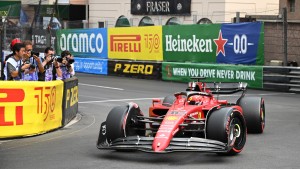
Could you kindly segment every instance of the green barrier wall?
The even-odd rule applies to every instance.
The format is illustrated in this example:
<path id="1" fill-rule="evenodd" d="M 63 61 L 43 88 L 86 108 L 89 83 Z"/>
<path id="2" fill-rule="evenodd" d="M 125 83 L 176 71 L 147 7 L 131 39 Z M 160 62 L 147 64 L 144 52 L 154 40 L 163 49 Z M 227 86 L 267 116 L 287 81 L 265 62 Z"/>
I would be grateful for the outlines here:
<path id="1" fill-rule="evenodd" d="M 249 87 L 256 88 L 263 88 L 263 66 L 245 66 L 239 65 L 217 64 L 219 65 L 213 64 L 205 64 L 185 63 L 163 62 L 162 65 L 162 79 L 169 81 L 189 82 L 191 81 L 190 77 L 205 77 L 206 79 L 202 81 L 211 82 L 247 82 Z"/>

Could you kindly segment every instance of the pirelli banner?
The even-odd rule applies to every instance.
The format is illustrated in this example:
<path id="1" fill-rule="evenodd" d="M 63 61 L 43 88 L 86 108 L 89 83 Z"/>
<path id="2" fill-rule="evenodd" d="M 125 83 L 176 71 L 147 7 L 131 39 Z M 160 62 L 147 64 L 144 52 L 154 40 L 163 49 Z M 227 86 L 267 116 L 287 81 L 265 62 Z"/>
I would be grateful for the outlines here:
<path id="1" fill-rule="evenodd" d="M 163 61 L 162 40 L 162 26 L 152 26 L 150 27 L 136 27 L 108 28 L 108 42 L 109 46 L 108 51 L 108 59 L 118 59 L 139 60 L 143 60 L 150 61 L 148 60 Z"/>
<path id="2" fill-rule="evenodd" d="M 169 26 L 163 26 L 163 41 L 164 61 L 181 62 L 212 63 L 238 64 L 257 65 L 264 65 L 264 25 L 260 22 L 252 22 L 250 23 L 224 24 L 179 25 Z"/>
<path id="3" fill-rule="evenodd" d="M 34 135 L 44 133 L 51 130 L 58 128 L 62 126 L 62 109 L 63 87 L 63 81 L 40 82 L 18 81 L 2 81 L 0 84 L 1 85 L 0 90 L 0 138 L 4 138 Z"/>
<path id="4" fill-rule="evenodd" d="M 109 75 L 120 76 L 133 77 L 140 78 L 155 79 L 160 80 L 161 78 L 161 62 L 154 62 L 136 61 L 116 60 L 109 60 L 108 65 L 108 73 Z"/>
<path id="5" fill-rule="evenodd" d="M 245 66 L 241 65 L 219 64 L 203 64 L 185 63 L 163 62 L 162 65 L 162 79 L 169 81 L 190 82 L 192 77 L 206 77 L 203 81 L 210 82 L 247 82 L 249 87 L 256 88 L 263 88 L 263 66 Z"/>

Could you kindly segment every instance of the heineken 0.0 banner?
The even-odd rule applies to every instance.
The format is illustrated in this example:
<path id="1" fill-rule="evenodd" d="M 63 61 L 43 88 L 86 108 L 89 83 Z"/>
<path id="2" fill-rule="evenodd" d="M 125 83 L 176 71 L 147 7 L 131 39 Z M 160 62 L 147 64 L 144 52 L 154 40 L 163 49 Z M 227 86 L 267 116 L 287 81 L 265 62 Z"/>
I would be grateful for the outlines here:
<path id="1" fill-rule="evenodd" d="M 264 65 L 264 34 L 263 30 L 264 25 L 260 22 L 252 22 L 250 23 L 224 24 L 212 24 L 190 25 L 185 25 L 163 26 L 163 41 L 164 61 L 185 62 L 208 63 L 244 64 L 251 65 Z"/>
<path id="2" fill-rule="evenodd" d="M 192 77 L 206 77 L 203 81 L 208 82 L 247 82 L 249 87 L 256 88 L 263 88 L 263 66 L 246 66 L 240 65 L 218 64 L 201 64 L 185 63 L 163 62 L 162 65 L 162 79 L 169 81 L 190 82 Z"/>
<path id="3" fill-rule="evenodd" d="M 103 28 L 99 29 L 94 28 L 96 29 L 66 29 L 57 31 L 57 53 L 60 54 L 61 52 L 65 50 L 69 50 L 72 54 L 78 57 L 91 57 L 96 58 L 107 59 L 107 29 Z"/>

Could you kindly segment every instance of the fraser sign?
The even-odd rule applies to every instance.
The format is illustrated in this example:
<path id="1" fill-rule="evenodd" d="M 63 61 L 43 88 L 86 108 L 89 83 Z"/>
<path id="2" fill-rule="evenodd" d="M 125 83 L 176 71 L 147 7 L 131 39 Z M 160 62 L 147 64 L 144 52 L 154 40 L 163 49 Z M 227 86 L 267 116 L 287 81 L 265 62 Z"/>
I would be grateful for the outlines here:
<path id="1" fill-rule="evenodd" d="M 107 58 L 107 30 L 105 29 L 87 29 L 75 30 L 71 29 L 69 30 L 62 30 L 58 31 L 57 35 L 58 41 L 58 52 L 65 51 L 63 50 L 68 50 L 75 55 L 78 56 L 94 57 Z"/>

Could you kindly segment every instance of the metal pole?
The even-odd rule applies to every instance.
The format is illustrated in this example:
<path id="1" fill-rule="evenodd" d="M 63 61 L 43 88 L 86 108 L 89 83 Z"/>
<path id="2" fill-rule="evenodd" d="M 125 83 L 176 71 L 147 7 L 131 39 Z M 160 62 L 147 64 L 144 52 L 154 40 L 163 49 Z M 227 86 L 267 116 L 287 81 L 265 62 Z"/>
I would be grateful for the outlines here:
<path id="1" fill-rule="evenodd" d="M 236 23 L 239 23 L 240 21 L 240 12 L 236 12 Z"/>
<path id="2" fill-rule="evenodd" d="M 0 64 L 1 62 L 0 67 L 0 79 L 2 79 L 3 69 L 2 67 L 3 63 L 3 54 L 2 45 L 3 41 L 2 34 L 2 30 L 0 27 Z"/>
<path id="3" fill-rule="evenodd" d="M 87 24 L 87 28 L 89 28 L 89 0 L 86 0 L 86 18 Z"/>
<path id="4" fill-rule="evenodd" d="M 287 51 L 288 53 L 287 48 L 287 9 L 285 8 L 283 8 L 283 49 L 284 57 L 283 62 L 284 60 L 284 66 L 287 66 L 288 59 L 286 58 L 288 57 L 287 53 L 288 55 Z"/>

